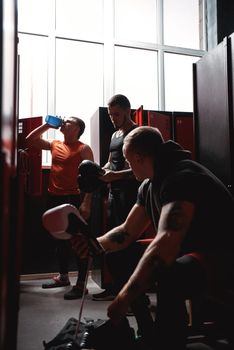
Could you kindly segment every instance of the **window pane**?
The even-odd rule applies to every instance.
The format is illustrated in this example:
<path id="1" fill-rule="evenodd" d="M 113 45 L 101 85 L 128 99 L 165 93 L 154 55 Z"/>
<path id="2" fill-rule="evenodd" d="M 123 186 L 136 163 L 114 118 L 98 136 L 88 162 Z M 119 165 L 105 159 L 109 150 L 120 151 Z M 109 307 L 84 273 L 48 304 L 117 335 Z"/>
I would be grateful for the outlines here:
<path id="1" fill-rule="evenodd" d="M 200 48 L 199 39 L 199 0 L 182 0 L 178 1 L 172 0 L 163 0 L 164 8 L 164 44 L 168 45 L 181 47 L 198 49 Z"/>
<path id="2" fill-rule="evenodd" d="M 156 6 L 156 0 L 115 0 L 115 36 L 117 39 L 132 40 L 146 42 L 156 43 L 157 39 L 157 35 Z"/>
<path id="3" fill-rule="evenodd" d="M 131 102 L 132 108 L 139 108 L 140 105 L 143 105 L 145 109 L 158 109 L 158 81 L 157 58 L 157 52 L 137 49 L 119 47 L 115 47 L 115 93 L 121 93 L 127 95 Z"/>
<path id="4" fill-rule="evenodd" d="M 51 14 L 50 11 L 50 7 L 51 1 L 47 0 L 18 0 L 18 31 L 27 31 L 33 33 L 47 33 L 48 35 L 50 24 L 50 18 Z"/>
<path id="5" fill-rule="evenodd" d="M 30 35 L 19 34 L 19 44 L 18 48 L 20 57 L 19 64 L 19 117 L 22 118 L 34 116 L 42 116 L 47 114 L 47 84 L 48 44 L 48 38 Z"/>
<path id="6" fill-rule="evenodd" d="M 56 28 L 59 32 L 70 33 L 72 37 L 87 37 L 102 38 L 103 34 L 103 0 L 56 0 Z"/>
<path id="7" fill-rule="evenodd" d="M 197 57 L 187 56 L 167 53 L 169 54 L 165 54 L 165 107 L 167 111 L 193 111 L 193 68 L 192 64 L 201 58 Z"/>
<path id="8" fill-rule="evenodd" d="M 98 107 L 103 105 L 103 45 L 89 43 L 85 43 L 67 40 L 57 39 L 56 44 L 56 115 L 71 115 L 78 116 L 84 120 L 86 124 L 86 128 L 84 136 L 89 144 L 89 120 Z"/>

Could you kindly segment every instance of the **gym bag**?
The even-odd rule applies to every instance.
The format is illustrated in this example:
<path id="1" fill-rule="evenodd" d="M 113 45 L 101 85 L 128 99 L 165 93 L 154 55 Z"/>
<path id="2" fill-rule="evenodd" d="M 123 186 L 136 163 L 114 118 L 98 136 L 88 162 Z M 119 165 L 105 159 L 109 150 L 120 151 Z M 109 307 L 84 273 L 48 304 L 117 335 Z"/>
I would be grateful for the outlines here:
<path id="1" fill-rule="evenodd" d="M 77 321 L 75 318 L 70 318 L 66 323 L 62 329 L 51 341 L 47 342 L 43 341 L 44 349 L 47 350 L 69 350 L 67 349 L 75 350 L 81 349 L 104 350 L 115 350 L 126 349 L 130 350 L 133 349 L 135 340 L 135 334 L 134 329 L 130 327 L 128 319 L 124 318 L 118 326 L 114 326 L 109 320 L 105 320 L 99 319 L 95 321 L 89 318 L 85 323 L 80 321 L 79 330 L 75 340 L 75 336 Z"/>

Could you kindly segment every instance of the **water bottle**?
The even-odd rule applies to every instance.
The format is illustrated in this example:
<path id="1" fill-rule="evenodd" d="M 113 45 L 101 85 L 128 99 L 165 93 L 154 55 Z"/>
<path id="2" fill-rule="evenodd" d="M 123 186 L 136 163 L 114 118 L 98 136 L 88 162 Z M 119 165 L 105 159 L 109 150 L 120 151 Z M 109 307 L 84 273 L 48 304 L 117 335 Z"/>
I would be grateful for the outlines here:
<path id="1" fill-rule="evenodd" d="M 63 119 L 59 116 L 47 115 L 45 119 L 45 122 L 51 126 L 57 128 L 61 127 L 62 123 L 63 123 Z"/>

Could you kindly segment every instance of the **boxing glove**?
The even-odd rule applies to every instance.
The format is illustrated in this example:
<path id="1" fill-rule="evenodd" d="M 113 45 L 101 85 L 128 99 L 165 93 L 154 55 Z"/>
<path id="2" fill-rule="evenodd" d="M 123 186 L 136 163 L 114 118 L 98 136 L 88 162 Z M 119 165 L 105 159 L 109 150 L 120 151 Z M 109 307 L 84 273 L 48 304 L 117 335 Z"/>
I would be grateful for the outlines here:
<path id="1" fill-rule="evenodd" d="M 79 175 L 77 179 L 79 187 L 82 192 L 89 193 L 93 192 L 99 188 L 100 186 L 104 184 L 104 182 L 98 178 L 103 175 L 104 175 L 105 171 L 96 163 L 92 161 L 88 160 L 84 160 L 80 163 L 79 170 Z"/>
<path id="2" fill-rule="evenodd" d="M 104 251 L 100 245 L 96 238 L 91 236 L 89 230 L 88 225 L 81 215 L 76 207 L 70 204 L 63 204 L 48 210 L 42 215 L 42 222 L 44 226 L 51 235 L 57 239 L 68 240 L 78 235 L 82 235 L 83 237 L 87 238 L 89 245 L 92 254 L 97 255 L 102 254 Z"/>
<path id="3" fill-rule="evenodd" d="M 105 171 L 105 170 L 102 169 L 101 166 L 94 162 L 89 160 L 84 160 L 80 163 L 79 168 L 79 173 L 80 175 L 85 177 L 88 176 L 100 177 L 100 176 L 104 175 Z"/>
<path id="4" fill-rule="evenodd" d="M 95 191 L 101 186 L 105 183 L 104 182 L 98 178 L 93 176 L 86 176 L 86 177 L 79 175 L 77 179 L 78 185 L 81 192 L 87 193 L 91 193 Z"/>

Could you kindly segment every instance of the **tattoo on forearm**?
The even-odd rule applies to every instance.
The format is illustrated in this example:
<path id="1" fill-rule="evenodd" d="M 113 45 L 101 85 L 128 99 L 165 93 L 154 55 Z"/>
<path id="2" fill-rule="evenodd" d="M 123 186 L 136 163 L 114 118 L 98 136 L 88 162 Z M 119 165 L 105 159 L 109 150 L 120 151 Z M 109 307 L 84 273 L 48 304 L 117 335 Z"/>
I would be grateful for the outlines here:
<path id="1" fill-rule="evenodd" d="M 181 229 L 184 225 L 185 221 L 185 217 L 183 208 L 181 202 L 176 202 L 175 204 L 170 211 L 168 215 L 168 218 L 166 224 L 166 229 L 171 230 L 177 230 Z"/>
<path id="2" fill-rule="evenodd" d="M 128 236 L 129 236 L 127 232 L 119 231 L 117 232 L 115 232 L 111 233 L 110 238 L 111 241 L 116 243 L 121 244 L 124 242 L 127 237 Z"/>

